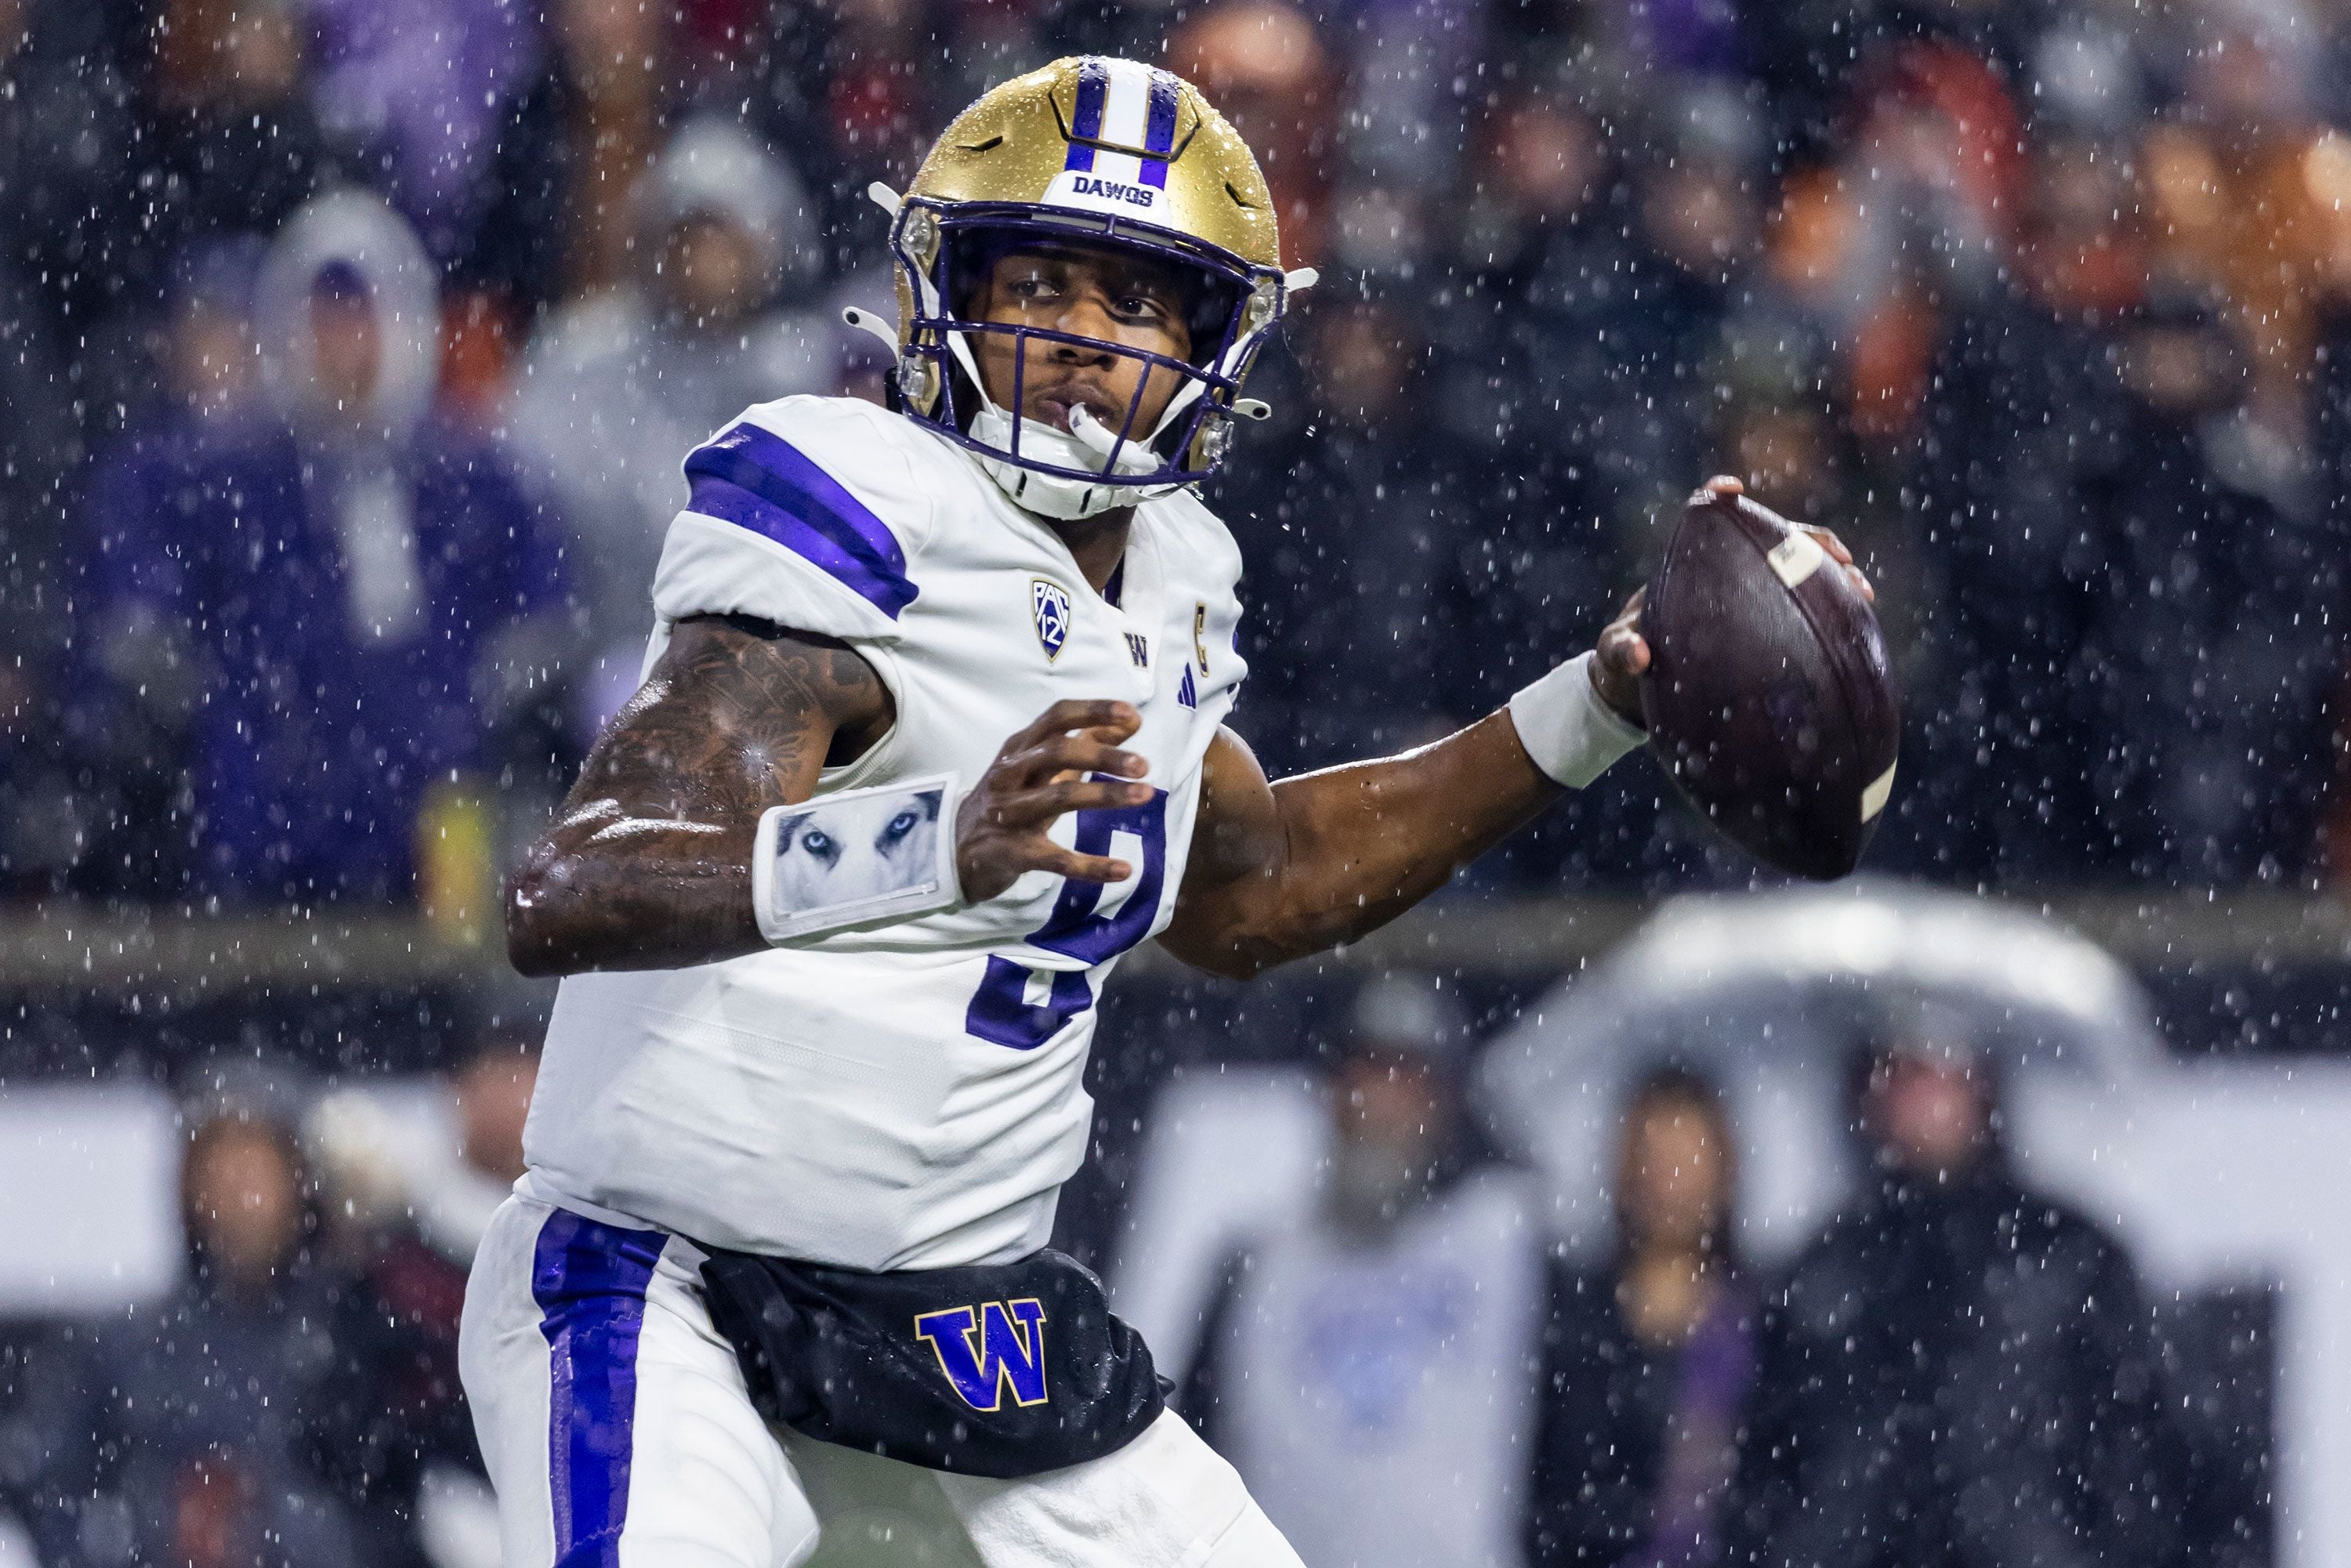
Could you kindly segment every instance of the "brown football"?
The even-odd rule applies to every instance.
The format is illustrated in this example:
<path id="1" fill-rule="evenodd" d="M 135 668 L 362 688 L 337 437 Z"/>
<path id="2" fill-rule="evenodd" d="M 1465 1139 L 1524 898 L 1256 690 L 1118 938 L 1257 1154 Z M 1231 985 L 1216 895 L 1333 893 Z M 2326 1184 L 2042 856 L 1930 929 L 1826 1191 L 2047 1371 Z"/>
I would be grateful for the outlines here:
<path id="1" fill-rule="evenodd" d="M 1735 482 L 1717 480 L 1692 497 L 1647 587 L 1639 627 L 1653 653 L 1641 690 L 1652 749 L 1689 803 L 1729 838 L 1773 867 L 1826 881 L 1854 871 L 1891 794 L 1899 738 L 1898 700 L 1876 617 L 1858 589 L 1812 537 L 1740 493 Z"/>

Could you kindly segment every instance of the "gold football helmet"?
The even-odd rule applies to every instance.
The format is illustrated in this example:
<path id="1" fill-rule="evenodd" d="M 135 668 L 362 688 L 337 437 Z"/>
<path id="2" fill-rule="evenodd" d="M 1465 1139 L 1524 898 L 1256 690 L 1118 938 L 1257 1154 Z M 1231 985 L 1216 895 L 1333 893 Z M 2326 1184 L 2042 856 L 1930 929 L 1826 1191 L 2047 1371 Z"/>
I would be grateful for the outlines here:
<path id="1" fill-rule="evenodd" d="M 1272 198 L 1249 147 L 1194 87 L 1168 72 L 1122 58 L 1066 58 L 995 88 L 963 112 L 934 145 L 904 197 L 877 185 L 873 197 L 894 214 L 890 242 L 899 270 L 894 399 L 901 410 L 970 449 L 1019 505 L 1050 516 L 1075 518 L 1204 480 L 1227 453 L 1235 414 L 1262 417 L 1263 406 L 1238 396 L 1248 368 L 1294 289 L 1312 282 L 1311 271 L 1283 272 Z M 990 258 L 1008 246 L 1075 245 L 1134 251 L 1178 267 L 1193 283 L 1192 352 L 1186 361 L 1042 329 L 967 319 L 963 303 Z M 1014 364 L 1024 363 L 1028 340 L 1080 341 L 1176 374 L 1178 389 L 1152 429 L 1135 428 L 1151 377 L 1147 370 L 1117 430 L 1075 409 L 1069 433 L 1018 415 L 989 398 L 977 369 L 971 338 L 986 332 L 1014 337 Z"/>

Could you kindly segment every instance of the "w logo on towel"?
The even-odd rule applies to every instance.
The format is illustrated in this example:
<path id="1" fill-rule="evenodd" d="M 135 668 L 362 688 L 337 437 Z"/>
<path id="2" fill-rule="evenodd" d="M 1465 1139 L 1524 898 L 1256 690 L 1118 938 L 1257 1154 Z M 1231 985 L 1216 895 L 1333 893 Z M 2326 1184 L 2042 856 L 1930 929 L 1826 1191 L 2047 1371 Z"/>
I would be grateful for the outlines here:
<path id="1" fill-rule="evenodd" d="M 933 1348 L 942 1370 L 966 1403 L 981 1412 L 998 1412 L 1008 1385 L 1016 1406 L 1028 1406 L 1048 1402 L 1043 1341 L 1044 1313 L 1040 1301 L 1026 1299 L 946 1309 L 917 1315 L 914 1332 Z"/>

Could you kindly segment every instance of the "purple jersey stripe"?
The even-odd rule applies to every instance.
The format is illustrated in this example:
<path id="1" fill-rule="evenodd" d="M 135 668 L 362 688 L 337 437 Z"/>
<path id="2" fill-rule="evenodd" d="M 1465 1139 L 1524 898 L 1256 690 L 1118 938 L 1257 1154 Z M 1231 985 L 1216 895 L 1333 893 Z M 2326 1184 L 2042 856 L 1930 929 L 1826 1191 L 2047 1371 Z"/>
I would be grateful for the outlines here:
<path id="1" fill-rule="evenodd" d="M 647 1289 L 667 1238 L 661 1232 L 609 1227 L 558 1207 L 541 1227 L 534 1255 L 532 1291 L 543 1314 L 541 1331 L 550 1348 L 549 1477 L 558 1568 L 615 1568 L 627 1512 L 637 1385 L 636 1363 Z"/>
<path id="2" fill-rule="evenodd" d="M 1155 68 L 1151 71 L 1146 125 L 1145 152 L 1160 155 L 1142 160 L 1142 179 L 1146 185 L 1165 189 L 1168 167 L 1165 155 L 1172 151 L 1178 113 L 1179 98 L 1176 79 L 1166 72 Z"/>
<path id="3" fill-rule="evenodd" d="M 1065 163 L 1065 171 L 1092 172 L 1094 167 L 1094 149 L 1084 141 L 1101 138 L 1109 86 L 1108 69 L 1099 59 L 1088 59 L 1080 64 L 1078 89 L 1071 134 L 1072 138 Z"/>
<path id="4" fill-rule="evenodd" d="M 747 528 L 795 551 L 894 620 L 919 592 L 906 576 L 904 553 L 888 527 L 820 467 L 781 438 L 754 425 L 739 423 L 692 454 L 684 467 L 694 486 L 687 509 Z"/>

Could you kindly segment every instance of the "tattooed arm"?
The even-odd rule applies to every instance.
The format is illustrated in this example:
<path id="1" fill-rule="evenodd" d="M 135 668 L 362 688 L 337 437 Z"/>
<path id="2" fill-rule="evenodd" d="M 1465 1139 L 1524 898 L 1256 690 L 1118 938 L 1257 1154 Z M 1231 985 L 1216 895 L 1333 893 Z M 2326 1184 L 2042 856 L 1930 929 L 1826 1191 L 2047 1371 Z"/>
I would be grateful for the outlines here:
<path id="1" fill-rule="evenodd" d="M 871 667 L 844 643 L 738 616 L 681 620 L 648 680 L 599 739 L 553 825 L 530 850 L 507 886 L 505 914 L 510 961 L 526 976 L 684 967 L 738 956 L 766 947 L 753 914 L 749 864 L 758 819 L 768 808 L 809 798 L 826 762 L 853 759 L 883 736 L 895 719 L 892 696 Z"/>

